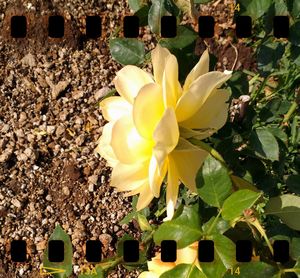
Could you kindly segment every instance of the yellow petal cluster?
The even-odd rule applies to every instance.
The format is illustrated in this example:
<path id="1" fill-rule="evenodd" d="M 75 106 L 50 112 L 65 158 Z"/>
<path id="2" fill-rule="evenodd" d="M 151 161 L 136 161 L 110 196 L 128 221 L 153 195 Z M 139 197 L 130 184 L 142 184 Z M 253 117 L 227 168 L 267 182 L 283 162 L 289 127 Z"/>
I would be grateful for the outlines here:
<path id="1" fill-rule="evenodd" d="M 159 278 L 163 273 L 172 269 L 178 265 L 181 264 L 194 264 L 199 268 L 197 269 L 201 270 L 198 259 L 198 242 L 194 242 L 194 243 L 186 247 L 181 249 L 177 249 L 177 257 L 175 262 L 162 262 L 161 259 L 161 254 L 157 252 L 156 256 L 149 261 L 147 263 L 148 267 L 148 271 L 146 271 L 142 272 L 139 276 L 139 278 Z"/>
<path id="2" fill-rule="evenodd" d="M 210 136 L 225 124 L 227 117 L 229 92 L 218 88 L 231 77 L 230 73 L 224 73 L 216 71 L 209 72 L 209 55 L 206 49 L 199 61 L 188 75 L 182 87 L 178 80 L 178 65 L 176 57 L 167 49 L 158 45 L 151 53 L 153 69 L 153 75 L 133 65 L 128 65 L 117 72 L 114 82 L 116 89 L 120 96 L 114 96 L 104 99 L 100 104 L 103 116 L 108 122 L 104 127 L 96 150 L 108 163 L 112 167 L 111 186 L 116 187 L 118 191 L 128 191 L 127 196 L 138 194 L 137 210 L 145 208 L 154 197 L 159 197 L 162 183 L 166 177 L 167 186 L 166 191 L 167 213 L 167 220 L 172 218 L 177 199 L 180 181 L 192 191 L 196 191 L 195 178 L 198 170 L 207 156 L 207 152 L 191 144 L 187 139 L 191 137 L 202 139 Z"/>

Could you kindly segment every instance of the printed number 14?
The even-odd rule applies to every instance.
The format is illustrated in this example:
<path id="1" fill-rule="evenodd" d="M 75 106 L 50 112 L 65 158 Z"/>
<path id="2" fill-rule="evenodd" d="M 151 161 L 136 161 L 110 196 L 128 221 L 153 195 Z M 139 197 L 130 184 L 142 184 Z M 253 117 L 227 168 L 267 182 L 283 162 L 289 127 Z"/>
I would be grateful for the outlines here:
<path id="1" fill-rule="evenodd" d="M 235 268 L 229 268 L 230 274 L 233 275 L 240 275 L 240 269 L 238 266 L 237 268 L 233 269 Z"/>
<path id="2" fill-rule="evenodd" d="M 232 3 L 231 2 L 230 7 L 233 12 L 236 11 L 238 11 L 239 13 L 240 9 L 240 4 L 239 3 L 235 4 L 236 3 Z"/>

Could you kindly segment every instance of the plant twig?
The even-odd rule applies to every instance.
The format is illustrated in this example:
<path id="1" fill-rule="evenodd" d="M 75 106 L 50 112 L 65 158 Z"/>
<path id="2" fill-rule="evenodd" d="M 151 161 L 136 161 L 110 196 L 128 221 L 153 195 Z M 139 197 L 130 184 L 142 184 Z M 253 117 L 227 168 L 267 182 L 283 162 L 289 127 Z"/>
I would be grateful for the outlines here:
<path id="1" fill-rule="evenodd" d="M 236 55 L 235 60 L 231 69 L 231 71 L 233 71 L 236 65 L 238 58 L 238 51 L 236 47 L 230 42 L 229 42 L 231 46 L 232 46 L 234 50 Z"/>
<path id="2" fill-rule="evenodd" d="M 281 123 L 284 123 L 288 122 L 291 116 L 295 111 L 297 109 L 298 105 L 296 101 L 293 101 L 293 102 L 288 111 L 284 116 L 283 122 Z"/>

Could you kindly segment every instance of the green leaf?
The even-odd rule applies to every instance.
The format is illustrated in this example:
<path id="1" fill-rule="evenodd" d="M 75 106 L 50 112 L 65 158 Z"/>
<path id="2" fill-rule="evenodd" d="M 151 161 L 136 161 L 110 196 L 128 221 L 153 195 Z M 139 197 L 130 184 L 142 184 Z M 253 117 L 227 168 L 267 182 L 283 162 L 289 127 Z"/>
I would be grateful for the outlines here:
<path id="1" fill-rule="evenodd" d="M 292 238 L 291 247 L 291 256 L 295 261 L 296 259 L 296 261 L 300 259 L 300 238 L 296 237 L 294 237 Z"/>
<path id="2" fill-rule="evenodd" d="M 293 18 L 295 19 L 300 17 L 300 3 L 299 1 L 291 0 L 287 0 L 287 5 L 290 12 Z"/>
<path id="3" fill-rule="evenodd" d="M 150 27 L 151 32 L 156 33 L 154 34 L 159 34 L 161 30 L 161 17 L 165 15 L 166 13 L 165 4 L 165 0 L 152 0 L 152 4 L 149 11 L 148 18 L 148 23 Z"/>
<path id="4" fill-rule="evenodd" d="M 252 277 L 258 278 L 262 278 L 273 277 L 271 276 L 278 272 L 278 269 L 273 266 L 268 264 L 264 262 L 250 262 L 248 263 L 244 263 L 238 264 L 234 266 L 233 270 L 236 270 L 238 267 L 239 269 L 240 276 L 239 274 L 238 277 L 243 278 L 254 278 Z M 224 277 L 225 278 L 232 278 L 233 276 L 229 270 Z"/>
<path id="5" fill-rule="evenodd" d="M 190 15 L 188 16 L 192 16 L 192 1 L 190 0 L 173 0 L 177 7 L 184 13 Z"/>
<path id="6" fill-rule="evenodd" d="M 280 42 L 274 41 L 270 39 L 261 44 L 261 45 L 258 50 L 257 59 L 258 64 L 258 68 L 263 76 L 265 76 L 273 71 L 279 66 L 279 62 L 282 57 L 284 53 L 285 49 L 284 45 Z"/>
<path id="7" fill-rule="evenodd" d="M 198 210 L 198 204 L 191 207 L 185 206 L 181 214 L 176 218 L 172 220 L 164 222 L 163 224 L 159 226 L 158 230 L 154 234 L 154 240 L 156 244 L 160 245 L 161 241 L 166 239 L 171 240 L 175 240 L 177 243 L 177 248 L 183 248 L 198 240 L 202 235 L 200 218 Z"/>
<path id="8" fill-rule="evenodd" d="M 289 39 L 292 44 L 296 46 L 300 46 L 300 20 L 296 21 L 290 28 L 290 30 L 289 35 L 290 33 Z"/>
<path id="9" fill-rule="evenodd" d="M 285 224 L 291 228 L 299 231 L 300 229 L 300 221 L 299 223 L 300 215 L 300 197 L 290 194 L 286 194 L 276 197 L 270 198 L 270 199 L 266 206 L 265 211 L 266 214 L 270 214 L 278 216 Z"/>
<path id="10" fill-rule="evenodd" d="M 139 18 L 139 26 L 144 26 L 148 25 L 148 14 L 150 9 L 150 5 L 147 5 L 142 7 L 133 14 Z"/>
<path id="11" fill-rule="evenodd" d="M 298 1 L 294 1 L 293 6 L 292 13 L 292 15 L 295 19 L 299 19 L 300 15 L 300 2 Z"/>
<path id="12" fill-rule="evenodd" d="M 265 1 L 257 0 L 241 0 L 243 1 L 238 1 L 241 6 L 241 7 L 244 12 L 241 13 L 241 15 L 247 15 L 251 16 L 252 19 L 255 23 L 255 21 L 266 13 L 270 7 L 272 3 L 272 0 L 263 0 Z"/>
<path id="13" fill-rule="evenodd" d="M 230 239 L 223 235 L 218 234 L 214 234 L 212 238 L 214 242 L 214 261 L 210 263 L 203 263 L 202 261 L 201 266 L 203 271 L 206 275 L 208 277 L 223 277 L 227 269 L 234 266 L 236 262 L 235 259 L 235 245 Z"/>
<path id="14" fill-rule="evenodd" d="M 177 28 L 177 35 L 175 38 L 171 38 L 161 39 L 159 43 L 164 47 L 171 49 L 175 48 L 176 49 L 182 49 L 188 46 L 194 42 L 197 38 L 198 36 L 196 32 L 189 27 L 188 26 L 180 25 Z"/>
<path id="15" fill-rule="evenodd" d="M 276 0 L 274 4 L 275 8 L 275 14 L 279 16 L 288 16 L 289 14 L 287 6 L 284 0 Z"/>
<path id="16" fill-rule="evenodd" d="M 251 208 L 261 195 L 261 194 L 247 189 L 243 189 L 235 192 L 229 197 L 225 200 L 222 209 L 222 217 L 226 220 L 230 221 L 233 220 L 241 215 L 245 209 Z"/>
<path id="17" fill-rule="evenodd" d="M 137 65 L 142 64 L 144 60 L 145 52 L 144 43 L 136 39 L 132 38 L 115 38 L 110 40 L 109 44 L 110 50 L 112 56 L 115 60 L 123 65 Z"/>
<path id="18" fill-rule="evenodd" d="M 287 134 L 281 129 L 277 127 L 268 127 L 267 130 L 269 131 L 276 137 L 282 141 L 286 144 L 287 144 L 288 138 Z"/>
<path id="19" fill-rule="evenodd" d="M 292 45 L 291 48 L 291 60 L 296 64 L 294 65 L 300 66 L 300 47 L 295 45 Z"/>
<path id="20" fill-rule="evenodd" d="M 252 191 L 259 192 L 260 192 L 253 184 L 244 179 L 234 175 L 232 175 L 230 176 L 232 181 L 234 185 L 235 186 L 239 189 L 248 189 Z"/>
<path id="21" fill-rule="evenodd" d="M 281 105 L 282 103 L 282 99 L 278 97 L 274 97 L 262 108 L 259 114 L 259 116 L 262 122 L 270 123 L 274 121 L 279 116 L 282 109 Z"/>
<path id="22" fill-rule="evenodd" d="M 297 274 L 297 277 L 300 277 L 300 260 L 299 258 L 293 268 L 295 273 Z"/>
<path id="23" fill-rule="evenodd" d="M 224 201 L 229 195 L 232 189 L 232 185 L 230 177 L 226 168 L 217 160 L 210 155 L 209 155 L 204 162 L 203 166 L 198 173 L 196 178 L 196 182 L 199 196 L 208 204 L 216 207 L 221 208 Z"/>
<path id="24" fill-rule="evenodd" d="M 291 175 L 287 178 L 286 185 L 287 185 L 289 190 L 297 194 L 300 194 L 300 175 Z"/>
<path id="25" fill-rule="evenodd" d="M 124 250 L 124 246 L 123 245 L 124 241 L 129 240 L 134 240 L 134 239 L 131 235 L 125 234 L 124 234 L 121 239 L 118 240 L 117 245 L 117 255 L 118 257 L 122 257 L 123 255 Z"/>
<path id="26" fill-rule="evenodd" d="M 215 216 L 214 216 L 202 226 L 203 232 L 204 234 L 208 235 L 217 234 L 222 234 L 224 233 L 231 228 L 228 221 L 224 220 L 225 219 L 219 218 L 217 220 L 217 222 L 210 232 L 209 234 L 206 233 L 210 230 L 210 228 L 215 220 Z"/>
<path id="27" fill-rule="evenodd" d="M 134 11 L 135 12 L 142 8 L 142 7 L 146 5 L 147 1 L 143 0 L 128 0 L 128 2 L 130 9 Z"/>
<path id="28" fill-rule="evenodd" d="M 272 133 L 267 130 L 267 129 L 262 128 L 258 128 L 252 132 L 250 136 L 250 147 L 254 150 L 256 155 L 260 157 L 268 159 L 272 161 L 278 161 L 279 159 L 279 148 L 278 143 Z"/>
<path id="29" fill-rule="evenodd" d="M 64 261 L 62 262 L 50 262 L 48 259 L 48 245 L 46 248 L 43 258 L 43 267 L 49 272 L 53 272 L 50 270 L 48 271 L 47 268 L 61 269 L 65 272 L 59 273 L 55 273 L 51 275 L 55 278 L 64 278 L 69 277 L 72 273 L 72 255 L 73 257 L 72 244 L 69 235 L 62 229 L 60 225 L 57 225 L 54 230 L 50 237 L 48 242 L 51 240 L 60 240 L 64 242 Z"/>
<path id="30" fill-rule="evenodd" d="M 142 231 L 152 231 L 152 228 L 149 223 L 146 217 L 142 214 L 138 213 L 137 216 L 137 220 Z"/>
<path id="31" fill-rule="evenodd" d="M 181 19 L 182 13 L 175 3 L 174 2 L 173 0 L 165 0 L 165 7 L 166 11 L 170 12 L 169 13 L 177 18 L 177 22 Z"/>
<path id="32" fill-rule="evenodd" d="M 161 278 L 172 278 L 176 277 L 185 278 L 206 278 L 205 274 L 200 271 L 195 265 L 189 264 L 180 264 L 168 271 L 163 273 L 160 277 Z"/>
<path id="33" fill-rule="evenodd" d="M 131 212 L 122 219 L 119 223 L 120 225 L 127 224 L 136 216 L 137 212 L 133 211 Z"/>
<path id="34" fill-rule="evenodd" d="M 135 268 L 135 266 L 146 263 L 147 260 L 146 255 L 146 251 L 148 250 L 144 249 L 146 250 L 140 250 L 139 255 L 139 260 L 136 262 L 122 262 L 123 266 L 128 269 L 130 269 L 130 270 Z M 134 240 L 134 239 L 131 235 L 125 234 L 124 234 L 122 238 L 118 240 L 117 245 L 117 259 L 122 258 L 124 253 L 124 242 L 128 240 Z M 104 268 L 111 268 L 111 266 L 109 265 L 115 264 L 116 259 L 112 260 L 109 260 L 109 258 L 105 264 L 101 267 Z M 102 262 L 98 264 L 100 265 L 103 263 Z"/>

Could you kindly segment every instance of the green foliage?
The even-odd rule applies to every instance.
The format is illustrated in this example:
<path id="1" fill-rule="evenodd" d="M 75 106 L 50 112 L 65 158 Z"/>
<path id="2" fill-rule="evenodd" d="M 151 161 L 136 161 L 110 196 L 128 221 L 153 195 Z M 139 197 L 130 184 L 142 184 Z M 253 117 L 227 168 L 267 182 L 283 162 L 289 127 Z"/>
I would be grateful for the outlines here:
<path id="1" fill-rule="evenodd" d="M 128 2 L 130 9 L 134 11 L 135 12 L 136 12 L 146 5 L 147 3 L 147 1 L 143 0 L 128 0 Z"/>
<path id="2" fill-rule="evenodd" d="M 139 26 L 144 26 L 148 25 L 148 15 L 150 7 L 150 5 L 147 5 L 143 6 L 134 13 L 134 15 L 138 17 L 139 19 Z"/>
<path id="3" fill-rule="evenodd" d="M 296 230 L 300 230 L 300 224 L 299 220 L 300 216 L 300 197 L 290 194 L 285 194 L 280 196 L 271 198 L 268 203 L 265 210 L 266 213 L 269 214 L 277 215 L 283 222 L 291 228 Z"/>
<path id="4" fill-rule="evenodd" d="M 295 19 L 300 17 L 300 3 L 299 1 L 291 0 L 287 0 L 287 7 L 290 13 L 293 17 Z"/>
<path id="5" fill-rule="evenodd" d="M 154 234 L 154 242 L 160 246 L 161 241 L 165 239 L 172 240 L 176 240 L 178 248 L 183 248 L 196 241 L 199 240 L 202 234 L 201 227 L 201 223 L 197 204 L 189 207 L 187 206 L 184 207 L 182 213 L 176 218 L 166 222 L 159 226 L 158 230 Z"/>
<path id="6" fill-rule="evenodd" d="M 300 259 L 300 238 L 292 238 L 291 246 L 291 250 L 290 254 L 292 258 L 296 261 Z"/>
<path id="7" fill-rule="evenodd" d="M 226 220 L 231 221 L 242 215 L 243 211 L 253 206 L 254 204 L 258 199 L 261 195 L 260 193 L 254 192 L 247 189 L 243 189 L 235 192 L 225 200 L 225 201 L 222 208 L 222 217 Z"/>
<path id="8" fill-rule="evenodd" d="M 230 239 L 223 235 L 218 234 L 214 234 L 210 239 L 214 241 L 214 261 L 211 263 L 201 263 L 201 266 L 203 270 L 207 277 L 222 277 L 229 268 L 234 266 L 235 262 L 235 245 Z"/>
<path id="9" fill-rule="evenodd" d="M 251 16 L 252 20 L 255 21 L 266 13 L 270 7 L 272 3 L 272 0 L 267 0 L 263 1 L 257 0 L 243 0 L 241 1 L 237 1 L 241 6 L 242 11 L 241 14 L 243 15 L 247 15 Z"/>
<path id="10" fill-rule="evenodd" d="M 161 45 L 169 49 L 182 49 L 192 44 L 197 38 L 198 37 L 196 32 L 189 27 L 184 25 L 180 25 L 177 29 L 177 36 L 174 38 L 161 39 L 160 42 Z"/>
<path id="11" fill-rule="evenodd" d="M 214 234 L 211 239 L 214 241 L 214 246 L 215 252 L 214 261 L 211 263 L 202 263 L 203 272 L 205 273 L 207 277 L 221 277 L 225 274 L 226 270 L 233 266 L 235 263 L 235 245 L 230 239 L 223 235 Z"/>
<path id="12" fill-rule="evenodd" d="M 150 27 L 150 30 L 154 33 L 159 34 L 161 29 L 161 17 L 165 15 L 166 15 L 165 0 L 152 0 L 152 4 L 148 15 L 148 23 Z"/>
<path id="13" fill-rule="evenodd" d="M 130 38 L 113 38 L 115 39 L 111 39 L 109 45 L 112 57 L 117 61 L 123 65 L 139 65 L 144 62 L 145 52 L 144 43 L 141 42 L 136 39 Z"/>
<path id="14" fill-rule="evenodd" d="M 201 263 L 202 272 L 193 264 L 180 264 L 160 277 L 227 277 L 238 276 L 243 278 L 262 277 L 292 277 L 290 272 L 295 272 L 300 276 L 299 206 L 300 162 L 299 148 L 300 140 L 299 93 L 300 89 L 300 2 L 291 0 L 245 0 L 237 2 L 241 9 L 237 14 L 252 16 L 254 30 L 251 40 L 245 39 L 245 43 L 252 48 L 257 62 L 257 70 L 234 71 L 232 76 L 226 85 L 232 92 L 229 103 L 243 95 L 249 95 L 250 99 L 245 108 L 244 115 L 226 123 L 223 128 L 212 136 L 200 142 L 189 138 L 191 143 L 207 150 L 211 154 L 199 170 L 196 179 L 197 192 L 191 192 L 185 187 L 181 187 L 175 214 L 172 220 L 162 222 L 166 209 L 166 187 L 162 187 L 160 198 L 153 201 L 150 207 L 138 212 L 135 209 L 137 198 L 133 197 L 133 210 L 120 223 L 129 224 L 134 218 L 139 224 L 141 232 L 141 257 L 138 263 L 125 265 L 122 259 L 122 241 L 132 238 L 127 235 L 118 240 L 117 257 L 107 264 L 116 265 L 118 260 L 129 269 L 136 267 L 146 268 L 146 258 L 150 259 L 154 254 L 148 251 L 154 244 L 159 245 L 163 239 L 176 240 L 178 248 L 183 248 L 200 239 L 212 239 L 215 244 L 215 259 L 213 263 Z M 167 48 L 176 56 L 179 66 L 179 80 L 182 85 L 187 75 L 200 58 L 195 55 L 195 46 L 198 35 L 186 22 L 182 25 L 183 14 L 193 9 L 193 4 L 204 4 L 210 0 L 181 1 L 165 0 L 129 0 L 129 6 L 140 19 L 140 26 L 149 25 L 151 32 L 160 45 Z M 144 45 L 140 40 L 117 38 L 113 37 L 110 41 L 111 52 L 114 59 L 123 65 L 130 64 L 140 65 L 150 60 L 150 53 L 145 54 Z M 269 236 L 272 240 L 284 237 L 289 240 L 291 248 L 290 261 L 285 265 L 273 263 L 270 257 Z M 254 254 L 259 257 L 260 262 L 254 257 L 250 263 L 236 263 L 234 241 L 245 238 L 250 239 L 254 243 Z M 272 18 L 276 15 L 287 15 L 290 19 L 290 35 L 288 39 L 274 39 L 272 31 Z M 160 20 L 163 15 L 174 15 L 177 19 L 177 38 L 160 38 Z M 211 60 L 210 70 L 214 69 L 215 63 Z"/>
<path id="15" fill-rule="evenodd" d="M 69 235 L 64 232 L 60 225 L 57 225 L 50 237 L 49 240 L 60 240 L 64 242 L 64 261 L 62 262 L 50 262 L 48 259 L 48 245 L 44 253 L 43 260 L 43 268 L 47 270 L 47 272 L 53 273 L 54 274 L 50 274 L 55 278 L 65 278 L 69 277 L 72 273 L 72 255 L 73 257 L 72 248 L 72 244 Z M 60 271 L 58 270 L 62 271 L 60 273 L 56 273 Z"/>
<path id="16" fill-rule="evenodd" d="M 291 192 L 293 192 L 300 195 L 300 186 L 299 188 L 300 182 L 300 175 L 291 175 L 287 178 L 286 182 L 287 186 Z"/>
<path id="17" fill-rule="evenodd" d="M 258 68 L 263 76 L 265 76 L 269 74 L 279 67 L 279 62 L 282 57 L 284 53 L 284 43 L 273 41 L 271 38 L 263 42 L 259 48 L 257 57 L 258 63 Z"/>
<path id="18" fill-rule="evenodd" d="M 175 277 L 190 278 L 206 278 L 206 277 L 195 265 L 191 264 L 179 264 L 171 270 L 168 271 L 164 273 L 159 277 L 162 278 L 171 278 Z"/>
<path id="19" fill-rule="evenodd" d="M 236 270 L 238 267 L 240 273 L 239 277 L 244 278 L 249 278 L 253 277 L 260 278 L 271 277 L 278 271 L 275 267 L 268 264 L 264 262 L 250 262 L 248 263 L 243 263 L 235 265 L 233 269 Z M 227 278 L 232 277 L 231 271 L 227 272 L 224 278 Z"/>
<path id="20" fill-rule="evenodd" d="M 299 29 L 300 25 L 300 21 L 299 20 L 295 22 L 290 28 L 290 36 L 289 38 L 292 44 L 296 46 L 300 46 L 300 33 Z"/>
<path id="21" fill-rule="evenodd" d="M 270 159 L 268 160 L 274 161 L 279 159 L 279 147 L 276 139 L 272 133 L 267 130 L 263 128 L 260 128 L 253 131 L 250 136 L 250 145 L 253 150 L 254 150 L 255 154 L 263 158 Z"/>
<path id="22" fill-rule="evenodd" d="M 224 201 L 229 195 L 231 192 L 232 188 L 231 184 L 231 180 L 229 176 L 228 171 L 220 162 L 211 156 L 208 156 L 204 163 L 204 164 L 197 176 L 196 180 L 198 191 L 199 196 L 208 204 L 216 207 L 221 208 Z"/>

